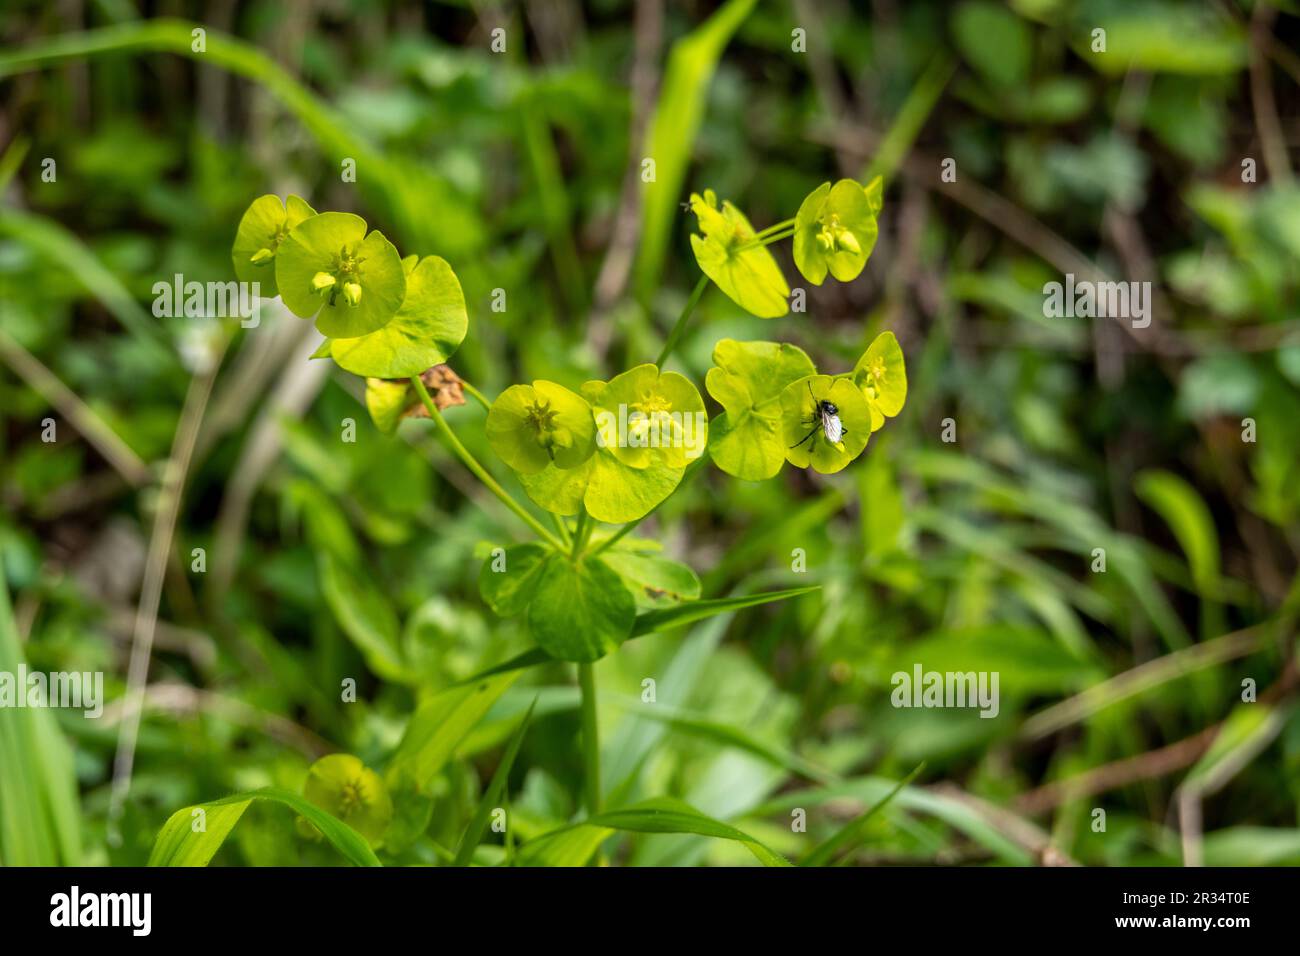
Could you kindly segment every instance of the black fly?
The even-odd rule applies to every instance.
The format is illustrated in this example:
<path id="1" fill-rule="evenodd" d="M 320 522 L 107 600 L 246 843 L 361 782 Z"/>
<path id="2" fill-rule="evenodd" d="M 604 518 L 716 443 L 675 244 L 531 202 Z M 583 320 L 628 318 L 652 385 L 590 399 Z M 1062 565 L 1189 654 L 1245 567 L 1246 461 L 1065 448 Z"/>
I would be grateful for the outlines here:
<path id="1" fill-rule="evenodd" d="M 838 408 L 834 403 L 826 400 L 817 400 L 811 390 L 811 382 L 808 386 L 810 394 L 814 401 L 814 410 L 812 419 L 803 420 L 802 424 L 814 426 L 801 441 L 790 447 L 795 449 L 808 441 L 821 429 L 828 443 L 833 445 L 838 444 L 847 432 L 840 420 Z"/>

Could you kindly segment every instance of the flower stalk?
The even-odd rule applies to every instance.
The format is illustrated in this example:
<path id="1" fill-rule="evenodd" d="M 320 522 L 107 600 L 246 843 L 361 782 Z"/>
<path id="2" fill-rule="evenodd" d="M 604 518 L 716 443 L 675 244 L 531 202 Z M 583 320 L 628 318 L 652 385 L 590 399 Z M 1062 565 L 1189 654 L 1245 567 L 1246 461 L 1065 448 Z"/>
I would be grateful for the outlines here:
<path id="1" fill-rule="evenodd" d="M 565 550 L 563 543 L 512 497 L 482 466 L 465 447 L 450 428 L 430 396 L 419 376 L 412 376 L 410 380 L 430 416 L 436 424 L 444 439 L 469 470 L 495 495 L 543 540 L 561 553 Z"/>

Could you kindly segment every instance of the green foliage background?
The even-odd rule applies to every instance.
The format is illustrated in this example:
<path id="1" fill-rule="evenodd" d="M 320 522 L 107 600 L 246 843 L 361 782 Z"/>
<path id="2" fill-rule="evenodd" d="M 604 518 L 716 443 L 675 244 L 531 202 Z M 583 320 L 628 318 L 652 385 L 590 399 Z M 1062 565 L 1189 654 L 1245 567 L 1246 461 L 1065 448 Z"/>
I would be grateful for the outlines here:
<path id="1" fill-rule="evenodd" d="M 1300 746 L 1294 624 L 1300 605 L 1300 195 L 1291 170 L 1300 140 L 1300 22 L 1294 4 L 1017 0 L 1013 3 L 619 3 L 113 3 L 9 3 L 0 17 L 0 496 L 0 670 L 105 671 L 106 715 L 0 709 L 0 863 L 136 864 L 171 859 L 244 865 L 370 862 L 370 849 L 298 796 L 314 759 L 341 750 L 386 774 L 396 815 L 377 859 L 386 864 L 612 862 L 622 864 L 879 863 L 1300 864 Z M 638 637 L 597 664 L 605 813 L 585 821 L 579 695 L 571 666 L 549 663 L 463 686 L 459 682 L 533 648 L 524 620 L 497 618 L 478 595 L 480 565 L 491 549 L 526 539 L 421 421 L 385 438 L 366 418 L 359 380 L 309 356 L 320 340 L 309 324 L 266 302 L 259 328 L 150 314 L 155 281 L 231 279 L 230 246 L 240 214 L 256 195 L 299 193 L 319 208 L 355 211 L 409 253 L 446 258 L 463 283 L 471 326 L 452 366 L 490 396 L 517 382 L 604 379 L 655 356 L 698 277 L 683 200 L 709 187 L 739 205 L 758 229 L 787 218 L 820 182 L 885 176 L 879 241 L 857 280 L 808 288 L 776 246 L 787 279 L 807 289 L 807 311 L 762 321 L 710 287 L 670 366 L 702 386 L 718 339 L 790 341 L 827 366 L 848 369 L 879 331 L 894 330 L 908 359 L 909 401 L 854 464 L 830 477 L 787 467 L 771 482 L 742 482 L 707 468 L 639 530 L 698 571 L 705 599 L 816 585 L 819 589 Z M 150 553 L 168 556 L 131 786 L 114 815 L 113 775 L 140 584 Z M 1044 317 L 1042 286 L 1067 274 L 1152 282 L 1153 325 Z M 924 668 L 1000 672 L 1001 713 L 891 707 L 891 674 Z M 489 449 L 473 403 L 445 413 L 463 442 L 524 497 Z M 205 804 L 227 842 L 205 854 L 183 846 L 189 806 Z M 494 807 L 509 808 L 506 838 L 485 825 Z M 175 508 L 175 538 L 150 539 Z"/>

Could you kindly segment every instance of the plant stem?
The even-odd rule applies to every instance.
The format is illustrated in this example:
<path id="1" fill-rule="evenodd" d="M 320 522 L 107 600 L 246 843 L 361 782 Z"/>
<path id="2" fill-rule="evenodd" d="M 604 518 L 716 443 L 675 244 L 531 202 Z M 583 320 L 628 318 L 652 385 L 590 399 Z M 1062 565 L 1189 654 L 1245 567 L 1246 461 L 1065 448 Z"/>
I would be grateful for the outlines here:
<path id="1" fill-rule="evenodd" d="M 462 379 L 460 384 L 463 390 L 471 395 L 486 410 L 490 410 L 491 404 L 479 390 L 469 383 Z"/>
<path id="2" fill-rule="evenodd" d="M 665 344 L 654 364 L 662 368 L 663 364 L 675 349 L 685 329 L 690 317 L 708 285 L 708 276 L 702 275 L 697 283 L 676 323 L 673 327 Z"/>
<path id="3" fill-rule="evenodd" d="M 556 528 L 561 540 L 567 544 L 571 542 L 572 538 L 566 523 L 560 515 L 552 514 L 552 521 Z"/>
<path id="4" fill-rule="evenodd" d="M 581 689 L 583 746 L 585 762 L 585 796 L 589 817 L 600 813 L 600 773 L 599 742 L 596 709 L 596 693 L 594 673 L 594 665 L 588 661 L 578 664 L 579 680 Z"/>
<path id="5" fill-rule="evenodd" d="M 739 252 L 767 246 L 791 237 L 796 233 L 792 227 L 782 231 L 756 235 L 755 237 L 737 247 L 734 251 Z"/>
<path id="6" fill-rule="evenodd" d="M 473 474 L 544 541 L 557 550 L 563 552 L 565 548 L 564 544 L 511 496 L 482 466 L 464 446 L 449 427 L 418 376 L 412 376 L 411 381 L 430 416 L 453 451 Z"/>
<path id="7" fill-rule="evenodd" d="M 584 507 L 579 513 L 577 523 L 572 538 L 573 546 L 571 554 L 571 558 L 575 561 L 578 559 L 586 542 L 589 517 Z"/>
<path id="8" fill-rule="evenodd" d="M 762 230 L 755 234 L 755 238 L 761 239 L 777 233 L 792 229 L 795 223 L 795 219 L 791 218 L 784 221 L 777 223 Z"/>

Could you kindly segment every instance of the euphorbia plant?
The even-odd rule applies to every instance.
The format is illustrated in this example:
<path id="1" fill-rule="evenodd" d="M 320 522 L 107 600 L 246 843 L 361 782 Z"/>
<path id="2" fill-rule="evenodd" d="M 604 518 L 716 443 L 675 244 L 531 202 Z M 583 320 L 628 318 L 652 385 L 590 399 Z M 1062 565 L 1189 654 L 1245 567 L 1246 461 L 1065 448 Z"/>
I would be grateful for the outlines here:
<path id="1" fill-rule="evenodd" d="M 450 265 L 438 257 L 400 256 L 391 243 L 354 214 L 316 212 L 298 197 L 259 197 L 241 220 L 233 252 L 236 274 L 255 278 L 326 336 L 314 355 L 366 379 L 365 402 L 378 431 L 390 435 L 405 417 L 427 416 L 456 456 L 532 532 L 532 538 L 495 551 L 480 572 L 480 595 L 497 615 L 523 618 L 537 647 L 465 685 L 502 692 L 502 676 L 543 661 L 571 661 L 579 669 L 588 818 L 601 812 L 593 663 L 635 635 L 803 591 L 778 592 L 716 601 L 701 600 L 700 580 L 690 567 L 658 554 L 656 543 L 629 533 L 710 460 L 723 472 L 745 480 L 772 479 L 786 463 L 828 474 L 845 468 L 866 449 L 871 434 L 900 412 L 907 392 L 903 352 L 891 332 L 878 336 L 851 371 L 821 373 L 805 351 L 785 342 L 719 340 L 704 385 L 721 410 L 710 422 L 701 392 L 687 376 L 664 368 L 709 280 L 737 304 L 761 318 L 788 313 L 789 286 L 768 246 L 793 237 L 795 265 L 809 282 L 848 281 L 860 274 L 874 246 L 881 187 L 844 180 L 814 189 L 791 219 L 757 232 L 740 210 L 707 190 L 690 198 L 702 234 L 690 238 L 703 275 L 657 360 L 593 381 L 564 383 L 542 380 L 511 385 L 492 402 L 447 365 L 468 332 L 468 316 L 460 284 Z M 350 756 L 325 758 L 309 775 L 306 796 L 318 807 L 351 821 L 370 846 L 406 842 L 411 833 L 384 832 L 397 793 L 421 790 L 438 765 L 430 762 L 426 737 L 446 715 L 437 708 L 418 711 L 383 778 Z M 535 505 L 552 515 L 549 528 L 464 447 L 443 412 L 465 402 L 465 392 L 487 407 L 486 441 Z M 466 861 L 482 829 L 482 816 L 471 826 L 455 859 Z M 314 827 L 355 857 L 368 859 L 364 847 L 336 839 L 316 816 Z M 763 862 L 784 861 L 746 837 Z"/>

